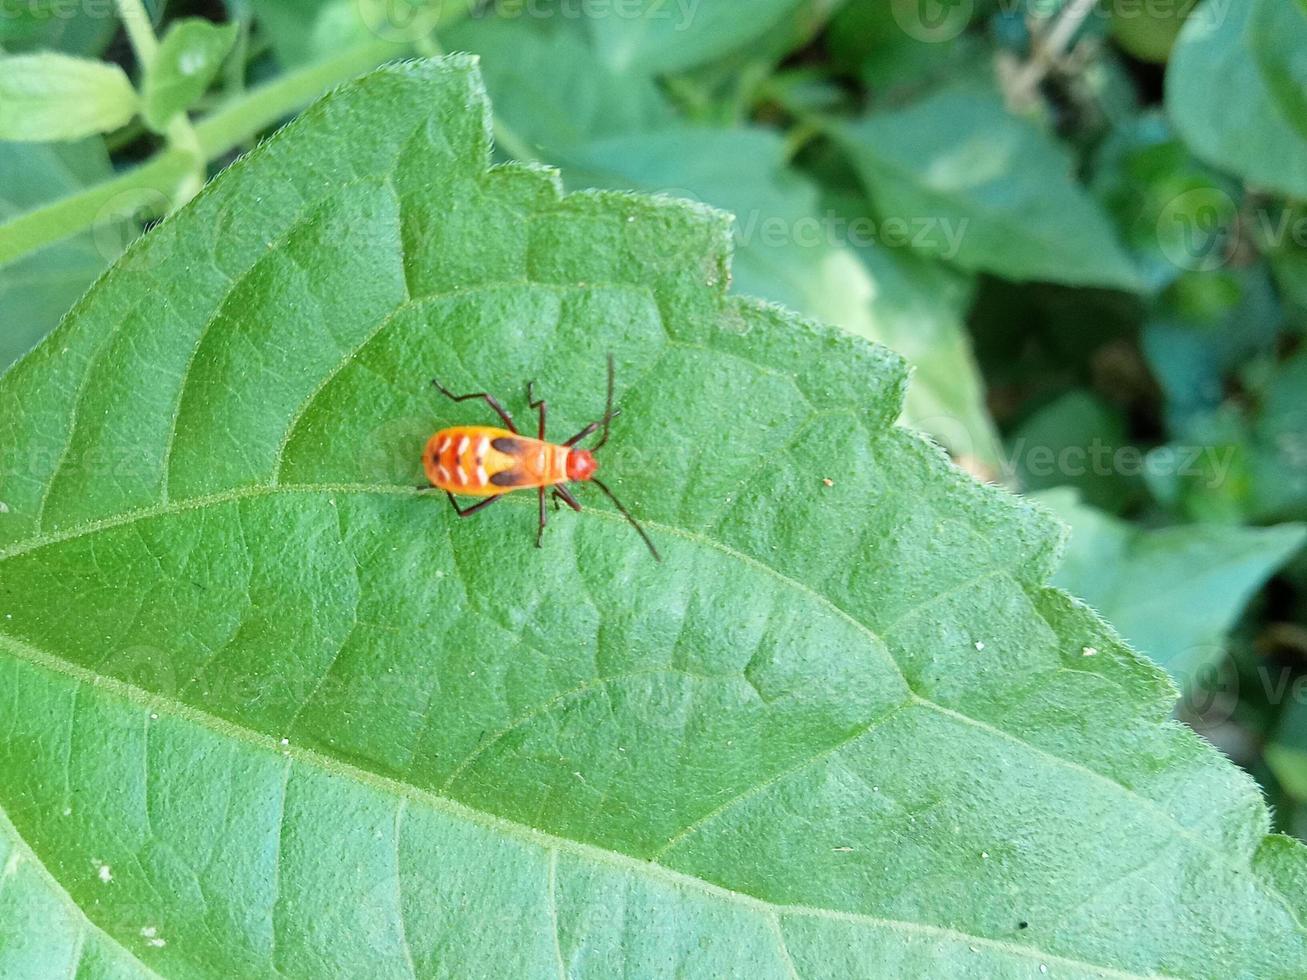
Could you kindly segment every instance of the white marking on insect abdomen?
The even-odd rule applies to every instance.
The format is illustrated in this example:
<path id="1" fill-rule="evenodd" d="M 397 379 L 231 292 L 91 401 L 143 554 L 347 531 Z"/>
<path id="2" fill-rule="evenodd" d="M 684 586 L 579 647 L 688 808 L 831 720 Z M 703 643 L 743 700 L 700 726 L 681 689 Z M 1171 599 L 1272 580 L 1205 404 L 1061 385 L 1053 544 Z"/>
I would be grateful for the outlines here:
<path id="1" fill-rule="evenodd" d="M 476 462 L 476 478 L 479 485 L 484 486 L 488 484 L 489 480 L 487 472 L 484 466 L 484 462 L 485 456 L 490 447 L 490 440 L 483 436 L 478 441 L 475 454 Z"/>
<path id="2" fill-rule="evenodd" d="M 455 461 L 456 469 L 455 474 L 460 485 L 465 486 L 470 482 L 465 455 L 471 439 L 466 435 L 460 437 L 455 453 Z"/>
<path id="3" fill-rule="evenodd" d="M 565 482 L 567 478 L 567 464 L 571 449 L 564 447 L 560 447 L 556 452 L 554 461 L 555 465 L 555 473 L 552 475 L 561 482 Z"/>

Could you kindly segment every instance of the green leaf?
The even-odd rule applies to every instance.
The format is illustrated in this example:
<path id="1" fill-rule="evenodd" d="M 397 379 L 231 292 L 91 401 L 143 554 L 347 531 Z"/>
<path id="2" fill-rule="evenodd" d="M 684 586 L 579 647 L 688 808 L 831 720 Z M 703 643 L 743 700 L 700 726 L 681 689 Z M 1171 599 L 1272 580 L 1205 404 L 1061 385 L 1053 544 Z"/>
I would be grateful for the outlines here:
<path id="1" fill-rule="evenodd" d="M 102 210 L 92 230 L 0 267 L 0 371 L 42 339 L 138 230 L 121 208 L 134 198 L 131 194 Z M 101 139 L 90 139 L 75 143 L 30 144 L 0 142 L 0 171 L 6 178 L 0 189 L 0 221 L 6 220 L 46 202 L 108 178 L 113 173 Z"/>
<path id="2" fill-rule="evenodd" d="M 1208 0 L 1188 20 L 1173 53 L 1166 81 L 1166 107 L 1179 132 L 1199 157 L 1256 184 L 1298 196 L 1307 195 L 1307 135 L 1300 112 L 1301 102 L 1286 94 L 1288 83 L 1301 68 L 1307 45 L 1307 18 L 1287 0 L 1249 0 L 1245 3 L 1226 4 Z"/>
<path id="3" fill-rule="evenodd" d="M 1291 695 L 1266 747 L 1265 754 L 1267 764 L 1287 793 L 1299 803 L 1307 802 L 1307 701 L 1303 700 L 1304 686 L 1296 679 L 1291 683 L 1285 675 L 1285 685 L 1293 684 L 1291 689 L 1271 688 L 1270 695 L 1282 699 L 1287 694 Z"/>
<path id="4" fill-rule="evenodd" d="M 1257 408 L 1245 415 L 1233 403 L 1190 419 L 1177 438 L 1178 444 L 1163 449 L 1171 460 L 1191 446 L 1210 447 L 1181 474 L 1172 466 L 1163 467 L 1172 479 L 1153 481 L 1156 495 L 1200 520 L 1241 521 L 1307 520 L 1307 352 L 1302 351 L 1273 369 L 1256 389 Z"/>
<path id="5" fill-rule="evenodd" d="M 1286 2 L 1258 2 L 1253 4 L 1250 22 L 1250 43 L 1269 92 L 1286 120 L 1297 129 L 1299 137 L 1307 138 L 1307 4 L 1302 0 L 1286 0 Z"/>
<path id="6" fill-rule="evenodd" d="M 614 71 L 653 74 L 686 70 L 739 50 L 767 33 L 803 5 L 803 0 L 752 0 L 745 15 L 734 0 L 626 0 L 610 5 L 601 5 L 585 20 L 600 58 Z"/>
<path id="7" fill-rule="evenodd" d="M 34 141 L 42 142 L 78 139 L 91 134 L 108 132 L 125 124 L 137 112 L 137 97 L 125 73 L 118 66 L 54 53 L 0 57 L 0 140 Z"/>
<path id="8" fill-rule="evenodd" d="M 90 56 L 99 55 L 109 43 L 118 28 L 117 11 L 112 3 L 81 3 L 65 4 L 34 2 L 30 0 L 0 0 L 0 49 L 12 53 L 20 53 L 38 50 L 57 50 L 63 53 Z"/>
<path id="9" fill-rule="evenodd" d="M 1054 490 L 1036 497 L 1070 525 L 1072 535 L 1064 563 L 1053 581 L 1087 601 L 1112 622 L 1132 645 L 1164 665 L 1183 686 L 1222 659 L 1226 637 L 1254 593 L 1307 543 L 1307 526 L 1290 524 L 1267 528 L 1191 524 L 1146 531 L 1080 503 L 1072 490 Z"/>
<path id="10" fill-rule="evenodd" d="M 1273 836 L 1256 786 L 1193 734 L 1167 722 L 1173 688 L 1084 607 L 1044 584 L 1056 561 L 1058 532 L 1039 509 L 961 475 L 919 437 L 894 426 L 905 384 L 902 363 L 881 348 L 729 293 L 727 218 L 704 207 L 619 193 L 561 194 L 550 171 L 518 165 L 490 168 L 483 90 L 471 61 L 395 65 L 338 90 L 240 162 L 133 247 L 43 345 L 0 378 L 0 688 L 7 693 L 0 756 L 6 883 L 0 929 L 40 921 L 43 942 L 0 941 L 5 974 L 400 976 L 866 976 L 881 973 L 1000 976 L 1293 975 L 1307 971 L 1303 847 Z M 659 566 L 601 496 L 555 518 L 541 550 L 531 547 L 536 501 L 520 493 L 470 521 L 413 487 L 422 442 L 435 426 L 486 417 L 475 405 L 436 401 L 427 379 L 497 392 L 525 415 L 524 380 L 537 379 L 556 431 L 578 427 L 601 408 L 606 352 L 616 356 L 622 417 L 602 458 L 605 474 L 666 552 Z"/>
<path id="11" fill-rule="evenodd" d="M 1114 129 L 1095 155 L 1092 189 L 1116 223 L 1121 238 L 1141 270 L 1150 292 L 1159 292 L 1187 272 L 1219 270 L 1234 260 L 1239 218 L 1238 186 L 1197 161 L 1174 133 L 1161 111 L 1136 116 Z"/>
<path id="12" fill-rule="evenodd" d="M 495 98 L 496 113 L 521 139 L 547 156 L 589 140 L 631 134 L 672 125 L 675 115 L 653 78 L 613 71 L 597 58 L 583 29 L 577 24 L 525 19 L 475 18 L 456 25 L 442 36 L 449 47 L 479 54 L 487 87 Z"/>
<path id="13" fill-rule="evenodd" d="M 1071 160 L 1055 142 L 1032 124 L 1009 114 L 995 95 L 950 89 L 900 111 L 875 114 L 837 130 L 883 219 L 896 219 L 912 225 L 941 224 L 959 231 L 958 236 L 923 235 L 917 248 L 972 270 L 990 272 L 1012 279 L 1139 289 L 1139 277 L 1100 208 L 1073 179 Z"/>
<path id="14" fill-rule="evenodd" d="M 857 253 L 871 274 L 872 288 L 869 305 L 873 326 L 870 336 L 906 357 L 913 372 L 905 403 L 904 420 L 933 436 L 970 470 L 993 473 L 1001 468 L 1001 444 L 987 407 L 985 388 L 964 319 L 972 296 L 971 279 L 940 264 L 918 259 L 904 249 L 858 248 Z"/>
<path id="15" fill-rule="evenodd" d="M 1259 356 L 1273 356 L 1284 315 L 1267 268 L 1260 264 L 1208 273 L 1191 272 L 1182 277 L 1155 308 L 1142 336 L 1144 354 L 1166 398 L 1166 417 L 1172 432 L 1183 432 L 1196 415 L 1215 409 L 1226 397 L 1228 380 L 1237 367 Z"/>
<path id="16" fill-rule="evenodd" d="M 1019 426 L 1008 443 L 1010 476 L 1026 491 L 1036 491 L 1071 485 L 1092 505 L 1119 513 L 1139 490 L 1143 459 L 1142 450 L 1129 444 L 1123 413 L 1085 389 L 1073 389 L 1038 409 Z"/>
<path id="17" fill-rule="evenodd" d="M 217 25 L 200 18 L 185 18 L 173 23 L 162 40 L 157 53 L 145 74 L 142 113 L 147 123 L 157 131 L 162 131 L 175 115 L 188 109 L 206 90 L 216 75 L 236 39 L 238 28 L 235 24 Z"/>

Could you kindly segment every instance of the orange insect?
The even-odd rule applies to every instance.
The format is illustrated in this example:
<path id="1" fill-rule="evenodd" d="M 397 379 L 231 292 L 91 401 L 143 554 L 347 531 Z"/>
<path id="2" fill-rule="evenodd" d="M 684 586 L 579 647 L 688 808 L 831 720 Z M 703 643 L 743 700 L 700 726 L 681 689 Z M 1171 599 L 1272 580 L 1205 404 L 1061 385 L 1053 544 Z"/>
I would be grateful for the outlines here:
<path id="1" fill-rule="evenodd" d="M 611 355 L 608 360 L 607 406 L 602 419 L 590 423 L 565 443 L 555 444 L 545 440 L 547 403 L 534 397 L 534 382 L 527 384 L 527 398 L 531 409 L 539 411 L 538 438 L 530 438 L 519 433 L 510 414 L 493 395 L 483 392 L 456 396 L 435 379 L 432 383 L 443 395 L 455 402 L 482 398 L 496 413 L 507 428 L 484 426 L 458 426 L 442 429 L 430 438 L 423 453 L 423 466 L 431 486 L 445 492 L 460 519 L 479 512 L 514 490 L 533 488 L 538 491 L 539 521 L 536 545 L 540 548 L 547 521 L 546 497 L 549 492 L 576 511 L 583 509 L 566 485 L 571 482 L 590 482 L 596 484 L 641 536 L 656 561 L 662 559 L 648 534 L 606 485 L 595 476 L 598 464 L 594 456 L 608 441 L 612 419 L 621 412 L 613 407 L 614 369 Z M 600 441 L 590 450 L 575 448 L 579 443 L 602 428 Z M 487 498 L 467 508 L 460 508 L 454 494 Z"/>

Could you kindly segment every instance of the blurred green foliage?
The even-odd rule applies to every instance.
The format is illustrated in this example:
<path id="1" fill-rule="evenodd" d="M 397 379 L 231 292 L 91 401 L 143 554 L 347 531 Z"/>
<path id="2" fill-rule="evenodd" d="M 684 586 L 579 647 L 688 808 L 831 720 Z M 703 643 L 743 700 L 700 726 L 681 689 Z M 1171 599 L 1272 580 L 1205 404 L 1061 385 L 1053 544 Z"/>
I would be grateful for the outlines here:
<path id="1" fill-rule="evenodd" d="M 1300 1 L 848 0 L 685 0 L 681 2 L 278 0 L 77 6 L 64 18 L 45 5 L 0 1 L 0 60 L 47 51 L 123 67 L 144 97 L 144 118 L 78 142 L 0 143 L 0 366 L 37 341 L 136 232 L 193 193 L 195 181 L 149 183 L 132 169 L 161 149 L 197 152 L 211 174 L 245 144 L 195 137 L 279 106 L 283 114 L 371 62 L 464 49 L 478 54 L 496 111 L 500 152 L 558 166 L 568 187 L 635 188 L 694 198 L 737 214 L 736 287 L 897 348 L 916 369 L 905 421 L 927 430 L 976 474 L 1040 496 L 1073 527 L 1062 583 L 1092 602 L 1187 688 L 1182 714 L 1262 780 L 1286 829 L 1307 830 L 1307 564 L 1300 522 L 1307 521 L 1307 171 L 1307 5 Z M 162 44 L 157 52 L 122 28 L 116 10 L 143 9 Z M 59 92 L 33 92 L 62 125 Z M 99 194 L 115 171 L 128 187 Z"/>

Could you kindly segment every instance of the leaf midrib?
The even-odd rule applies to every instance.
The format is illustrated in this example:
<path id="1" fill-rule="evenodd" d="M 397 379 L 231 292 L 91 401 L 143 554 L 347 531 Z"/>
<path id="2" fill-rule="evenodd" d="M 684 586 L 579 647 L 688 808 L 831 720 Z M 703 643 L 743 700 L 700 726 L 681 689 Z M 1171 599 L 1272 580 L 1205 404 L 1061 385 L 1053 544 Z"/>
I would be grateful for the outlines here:
<path id="1" fill-rule="evenodd" d="M 1060 767 L 1077 772 L 1124 795 L 1145 810 L 1155 814 L 1178 835 L 1192 841 L 1235 871 L 1247 871 L 1247 863 L 1238 861 L 1175 818 L 1165 807 L 1113 778 L 1077 762 L 1055 754 L 991 724 L 946 707 L 916 692 L 879 633 L 812 587 L 751 556 L 691 529 L 647 520 L 644 525 L 660 533 L 675 536 L 713 550 L 771 576 L 824 607 L 873 640 L 876 647 L 884 652 L 884 661 L 900 677 L 910 694 L 904 703 L 912 703 L 1016 745 Z M 124 513 L 59 532 L 38 535 L 0 552 L 0 568 L 4 562 L 44 547 L 156 517 L 173 515 L 230 502 L 283 494 L 367 494 L 414 497 L 423 496 L 426 492 L 398 485 L 349 484 L 280 484 L 248 486 Z M 617 522 L 624 520 L 609 512 L 588 508 L 583 514 Z M 26 643 L 0 631 L 0 641 L 27 647 Z M 164 698 L 166 702 L 188 710 L 186 703 Z M 933 597 L 911 610 L 917 612 L 939 597 Z M 740 794 L 741 799 L 756 790 L 755 786 Z M 508 496 L 509 504 L 527 506 Z M 61 663 L 68 663 L 54 654 L 46 654 Z M 88 671 L 91 677 L 101 676 Z"/>
<path id="2" fill-rule="evenodd" d="M 24 861 L 34 867 L 47 882 L 58 901 L 75 911 L 84 926 L 79 934 L 73 964 L 74 975 L 79 974 L 86 947 L 86 931 L 94 932 L 112 948 L 128 959 L 146 975 L 154 980 L 166 980 L 136 956 L 132 951 L 94 922 L 39 858 L 14 825 L 4 807 L 0 805 L 0 831 L 12 839 Z M 9 643 L 9 637 L 0 637 L 0 643 Z"/>
<path id="3" fill-rule="evenodd" d="M 952 940 L 1057 965 L 1086 969 L 1121 980 L 1171 980 L 1167 975 L 1132 973 L 1092 962 L 1073 959 L 1025 945 L 1015 944 L 942 926 L 811 906 L 775 903 L 680 872 L 656 862 L 638 859 L 617 851 L 556 835 L 493 814 L 403 781 L 393 779 L 309 747 L 281 743 L 279 739 L 176 700 L 154 694 L 115 678 L 107 677 L 0 632 L 0 645 L 21 660 L 63 675 L 80 684 L 107 691 L 155 713 L 163 706 L 175 717 L 218 734 L 368 786 L 403 801 L 419 802 L 441 812 L 555 854 L 564 852 L 594 862 L 607 864 L 629 873 L 657 878 L 681 889 L 691 890 L 774 917 L 790 916 L 830 920 Z M 93 929 L 104 932 L 56 881 L 56 886 Z M 53 877 L 14 828 L 15 838 L 48 877 Z"/>

